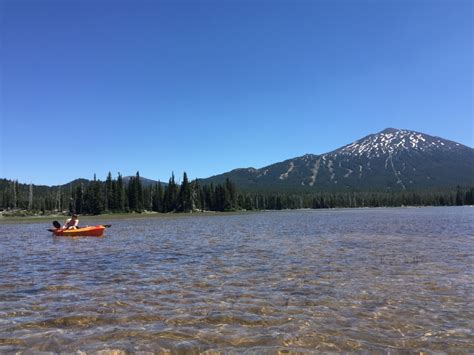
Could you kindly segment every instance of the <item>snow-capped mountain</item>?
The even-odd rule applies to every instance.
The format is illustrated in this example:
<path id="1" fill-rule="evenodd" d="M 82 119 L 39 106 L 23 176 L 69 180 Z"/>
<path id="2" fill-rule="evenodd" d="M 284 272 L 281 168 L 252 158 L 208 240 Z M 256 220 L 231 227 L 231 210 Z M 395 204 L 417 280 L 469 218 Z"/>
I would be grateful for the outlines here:
<path id="1" fill-rule="evenodd" d="M 474 185 L 474 149 L 455 142 L 414 131 L 389 128 L 378 133 L 369 135 L 352 143 L 330 152 L 320 155 L 309 154 L 258 169 L 252 168 L 234 170 L 205 180 L 217 182 L 230 178 L 240 187 L 249 188 L 291 188 L 302 187 L 314 189 L 379 189 L 402 190 L 414 188 L 439 187 L 452 187 L 458 185 Z"/>
<path id="2" fill-rule="evenodd" d="M 461 146 L 461 144 L 446 140 L 438 137 L 434 137 L 424 134 L 407 130 L 399 130 L 392 128 L 388 128 L 376 134 L 370 135 L 337 150 L 337 154 L 341 154 L 349 156 L 364 156 L 368 158 L 379 157 L 382 155 L 393 155 L 411 150 L 413 151 L 428 152 L 452 151 Z"/>

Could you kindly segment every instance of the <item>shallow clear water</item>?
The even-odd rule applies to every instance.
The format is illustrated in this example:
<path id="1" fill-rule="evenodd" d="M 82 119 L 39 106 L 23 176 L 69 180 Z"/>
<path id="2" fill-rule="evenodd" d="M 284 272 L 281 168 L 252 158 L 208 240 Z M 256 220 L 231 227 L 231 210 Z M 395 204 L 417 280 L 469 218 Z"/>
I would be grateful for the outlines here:
<path id="1" fill-rule="evenodd" d="M 474 207 L 440 208 L 369 209 L 272 212 L 230 215 L 201 215 L 104 221 L 113 225 L 104 238 L 54 238 L 45 231 L 50 225 L 44 223 L 0 225 L 0 353 L 28 350 L 39 351 L 184 351 L 195 352 L 208 350 L 273 352 L 289 350 L 300 351 L 324 351 L 397 350 L 474 352 L 473 262 L 474 258 Z"/>

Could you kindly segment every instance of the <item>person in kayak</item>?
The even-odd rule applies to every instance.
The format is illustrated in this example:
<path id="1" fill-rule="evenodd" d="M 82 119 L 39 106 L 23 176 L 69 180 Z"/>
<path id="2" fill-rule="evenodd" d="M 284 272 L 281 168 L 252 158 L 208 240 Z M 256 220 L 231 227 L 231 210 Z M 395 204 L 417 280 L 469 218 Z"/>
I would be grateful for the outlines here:
<path id="1" fill-rule="evenodd" d="M 77 229 L 78 227 L 79 222 L 78 215 L 76 214 L 72 214 L 71 218 L 67 219 L 65 223 L 62 228 L 65 229 Z"/>

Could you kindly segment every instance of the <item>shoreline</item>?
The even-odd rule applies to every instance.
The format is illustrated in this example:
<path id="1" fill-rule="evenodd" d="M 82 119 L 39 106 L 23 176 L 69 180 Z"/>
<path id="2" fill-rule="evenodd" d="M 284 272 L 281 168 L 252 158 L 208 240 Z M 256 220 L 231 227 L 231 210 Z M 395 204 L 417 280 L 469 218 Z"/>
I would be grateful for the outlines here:
<path id="1" fill-rule="evenodd" d="M 166 213 L 154 212 L 132 213 L 111 213 L 96 215 L 80 215 L 80 221 L 87 221 L 117 220 L 136 219 L 159 218 L 179 218 L 213 216 L 223 216 L 240 215 L 261 213 L 270 212 L 296 212 L 321 211 L 350 210 L 381 209 L 408 209 L 431 208 L 454 207 L 474 207 L 473 205 L 465 205 L 461 206 L 391 206 L 369 207 L 344 207 L 336 208 L 314 209 L 309 208 L 295 209 L 269 210 L 247 210 L 223 212 L 215 211 L 199 211 L 187 213 L 176 213 L 172 212 Z M 68 218 L 69 215 L 61 214 L 38 215 L 24 216 L 5 216 L 0 212 L 0 225 L 5 224 L 16 224 L 42 222 L 50 222 L 56 220 L 62 220 Z"/>
<path id="2" fill-rule="evenodd" d="M 256 213 L 264 211 L 233 211 L 229 212 L 207 211 L 196 211 L 198 212 L 186 213 L 176 213 L 172 212 L 168 213 L 153 212 L 133 213 L 112 213 L 96 215 L 79 215 L 80 222 L 85 221 L 111 220 L 141 219 L 152 218 L 180 218 L 194 216 L 221 216 L 236 215 Z M 21 216 L 4 216 L 0 213 L 0 224 L 14 224 L 42 222 L 44 221 L 49 222 L 56 220 L 60 221 L 69 218 L 69 215 L 60 214 Z"/>

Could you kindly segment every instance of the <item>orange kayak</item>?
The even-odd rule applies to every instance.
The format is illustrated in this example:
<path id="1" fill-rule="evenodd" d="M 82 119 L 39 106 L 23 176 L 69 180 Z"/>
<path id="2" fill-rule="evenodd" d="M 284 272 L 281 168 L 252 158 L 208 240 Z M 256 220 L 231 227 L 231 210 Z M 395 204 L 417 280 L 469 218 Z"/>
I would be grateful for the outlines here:
<path id="1" fill-rule="evenodd" d="M 91 226 L 83 227 L 76 229 L 66 229 L 68 230 L 62 229 L 48 229 L 56 236 L 64 236 L 71 237 L 80 236 L 97 237 L 101 237 L 106 227 L 106 226 L 102 225 L 98 225 L 96 226 Z"/>

